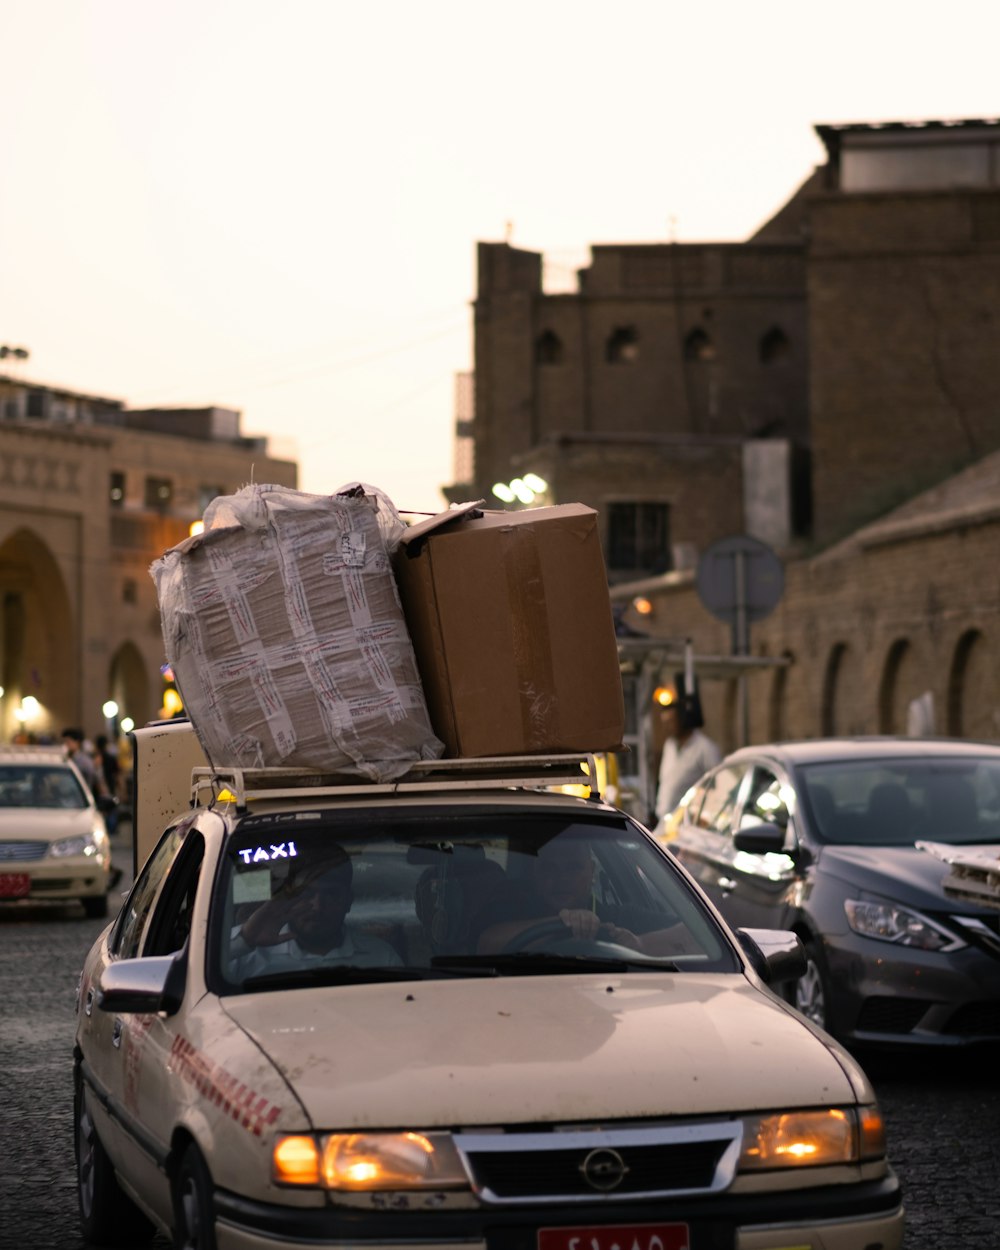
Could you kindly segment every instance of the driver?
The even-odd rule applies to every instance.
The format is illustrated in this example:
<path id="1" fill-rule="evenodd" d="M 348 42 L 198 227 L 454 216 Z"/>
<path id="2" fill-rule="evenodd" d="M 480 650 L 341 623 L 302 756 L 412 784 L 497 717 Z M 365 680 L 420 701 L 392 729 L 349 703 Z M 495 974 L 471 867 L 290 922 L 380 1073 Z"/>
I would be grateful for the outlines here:
<path id="1" fill-rule="evenodd" d="M 630 930 L 614 923 L 610 916 L 603 916 L 595 902 L 593 886 L 594 860 L 586 843 L 573 839 L 555 839 L 540 849 L 525 881 L 506 882 L 506 889 L 497 892 L 480 915 L 477 951 L 483 953 L 498 953 L 529 929 L 546 922 L 561 921 L 572 938 L 607 941 L 638 950 L 644 949 L 643 939 Z"/>

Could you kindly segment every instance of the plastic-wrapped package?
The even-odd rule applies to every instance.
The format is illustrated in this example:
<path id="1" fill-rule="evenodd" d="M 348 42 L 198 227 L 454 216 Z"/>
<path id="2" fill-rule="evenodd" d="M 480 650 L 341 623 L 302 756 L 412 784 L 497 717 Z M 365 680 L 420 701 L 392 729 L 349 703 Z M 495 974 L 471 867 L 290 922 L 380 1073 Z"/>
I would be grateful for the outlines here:
<path id="1" fill-rule="evenodd" d="M 433 733 L 389 558 L 405 528 L 387 495 L 356 483 L 333 496 L 317 496 L 275 485 L 254 485 L 214 500 L 205 513 L 205 531 L 169 550 L 149 569 L 157 587 L 166 656 L 201 745 L 214 765 L 246 768 L 290 767 L 361 776 L 376 781 L 394 780 L 418 760 L 438 758 L 444 749 Z"/>

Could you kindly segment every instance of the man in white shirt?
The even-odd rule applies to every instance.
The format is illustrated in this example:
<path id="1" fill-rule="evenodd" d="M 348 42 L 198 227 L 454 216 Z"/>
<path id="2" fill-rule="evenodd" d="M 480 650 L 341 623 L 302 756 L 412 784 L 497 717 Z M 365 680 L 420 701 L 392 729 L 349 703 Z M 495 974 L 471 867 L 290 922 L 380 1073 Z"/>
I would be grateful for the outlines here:
<path id="1" fill-rule="evenodd" d="M 278 893 L 256 910 L 230 940 L 231 975 L 238 980 L 273 971 L 339 964 L 367 967 L 401 966 L 402 961 L 396 950 L 381 938 L 347 925 L 346 917 L 353 901 L 351 861 L 337 846 L 322 861 L 291 877 Z"/>
<path id="2" fill-rule="evenodd" d="M 696 696 L 690 708 L 680 701 L 672 690 L 660 687 L 653 696 L 660 709 L 666 735 L 660 761 L 655 809 L 657 821 L 674 810 L 688 789 L 706 772 L 720 762 L 721 755 L 717 746 L 701 729 L 701 718 Z"/>

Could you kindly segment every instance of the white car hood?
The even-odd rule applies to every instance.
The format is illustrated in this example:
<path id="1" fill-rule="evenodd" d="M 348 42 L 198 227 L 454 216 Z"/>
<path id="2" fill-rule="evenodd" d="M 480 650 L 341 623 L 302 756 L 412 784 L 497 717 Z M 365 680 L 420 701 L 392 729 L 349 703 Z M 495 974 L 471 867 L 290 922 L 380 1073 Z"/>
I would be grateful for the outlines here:
<path id="1" fill-rule="evenodd" d="M 0 841 L 54 841 L 92 832 L 97 822 L 95 813 L 91 808 L 75 809 L 0 808 Z"/>
<path id="2" fill-rule="evenodd" d="M 225 998 L 225 1008 L 269 1056 L 295 1090 L 316 1128 L 421 1128 L 718 1113 L 856 1101 L 852 1082 L 834 1053 L 802 1020 L 734 974 L 646 974 L 623 977 L 575 976 L 429 981 L 286 991 Z"/>

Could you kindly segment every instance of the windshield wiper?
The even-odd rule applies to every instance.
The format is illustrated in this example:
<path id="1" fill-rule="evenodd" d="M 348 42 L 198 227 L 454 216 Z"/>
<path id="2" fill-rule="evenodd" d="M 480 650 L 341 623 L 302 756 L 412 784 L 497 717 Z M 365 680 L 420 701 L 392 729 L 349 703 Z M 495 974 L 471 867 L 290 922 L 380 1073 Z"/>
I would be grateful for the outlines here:
<path id="1" fill-rule="evenodd" d="M 677 972 L 679 967 L 669 961 L 642 957 L 631 960 L 607 957 L 523 951 L 519 952 L 469 955 L 440 956 L 430 959 L 432 967 L 452 967 L 458 969 L 491 968 L 497 973 L 512 972 L 531 974 L 557 970 L 608 972 L 622 972 L 638 970 Z"/>
<path id="2" fill-rule="evenodd" d="M 431 967 L 409 966 L 383 966 L 331 965 L 272 971 L 251 976 L 242 981 L 242 991 L 249 992 L 262 989 L 307 987 L 438 979 L 452 976 L 469 975 L 471 971 L 481 976 L 498 976 L 492 968 L 484 967 L 478 970 L 461 968 L 449 969 L 446 964 L 453 961 L 443 960 L 440 966 Z"/>

